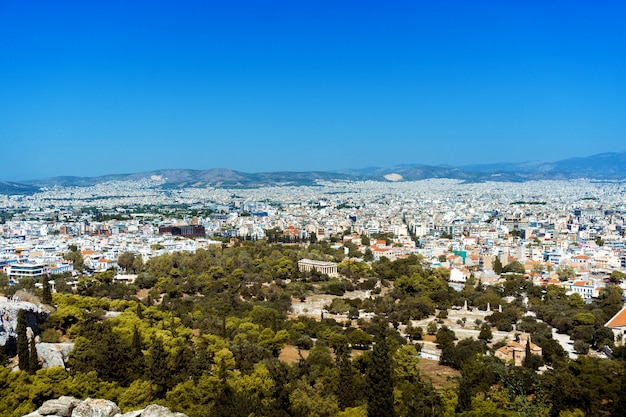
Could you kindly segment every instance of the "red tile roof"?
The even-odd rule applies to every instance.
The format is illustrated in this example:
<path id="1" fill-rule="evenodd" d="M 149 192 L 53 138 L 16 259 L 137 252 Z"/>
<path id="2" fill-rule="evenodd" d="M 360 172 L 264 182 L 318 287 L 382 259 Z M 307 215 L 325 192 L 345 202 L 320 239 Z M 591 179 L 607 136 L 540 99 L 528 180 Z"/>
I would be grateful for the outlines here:
<path id="1" fill-rule="evenodd" d="M 614 316 L 605 324 L 605 326 L 610 328 L 615 327 L 622 327 L 626 326 L 626 307 L 624 307 Z"/>

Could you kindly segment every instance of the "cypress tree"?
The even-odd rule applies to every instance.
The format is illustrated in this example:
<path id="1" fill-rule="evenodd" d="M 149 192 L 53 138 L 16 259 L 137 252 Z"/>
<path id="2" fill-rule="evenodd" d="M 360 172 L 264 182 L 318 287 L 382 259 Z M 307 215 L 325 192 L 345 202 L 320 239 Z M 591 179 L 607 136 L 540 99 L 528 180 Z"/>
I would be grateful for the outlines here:
<path id="1" fill-rule="evenodd" d="M 34 374 L 40 367 L 38 359 L 38 356 L 36 348 L 35 339 L 36 338 L 32 337 L 29 344 L 29 362 L 28 371 L 32 374 Z"/>
<path id="2" fill-rule="evenodd" d="M 43 290 L 42 299 L 42 303 L 44 304 L 48 304 L 48 305 L 52 304 L 52 297 L 51 290 L 49 282 L 49 277 L 47 276 L 42 278 Z"/>
<path id="3" fill-rule="evenodd" d="M 17 343 L 18 365 L 20 370 L 29 371 L 29 348 L 28 344 L 27 333 L 26 312 L 23 308 L 18 311 L 16 333 L 17 331 Z"/>
<path id="4" fill-rule="evenodd" d="M 493 263 L 493 271 L 498 275 L 502 273 L 503 267 L 503 266 L 499 258 L 497 257 L 496 257 Z"/>
<path id="5" fill-rule="evenodd" d="M 172 355 L 173 362 L 172 367 L 172 379 L 169 384 L 171 386 L 175 385 L 188 379 L 192 374 L 195 355 L 195 351 L 189 346 L 192 345 L 192 341 L 186 338 L 185 342 L 179 343 L 178 348 L 175 355 Z"/>
<path id="6" fill-rule="evenodd" d="M 140 302 L 137 302 L 136 314 L 138 318 L 142 320 L 143 318 L 143 313 L 142 306 Z"/>
<path id="7" fill-rule="evenodd" d="M 523 362 L 523 366 L 527 368 L 531 368 L 532 370 L 532 356 L 530 346 L 530 340 L 528 339 L 526 343 L 525 350 L 525 356 Z"/>
<path id="8" fill-rule="evenodd" d="M 146 372 L 146 377 L 155 387 L 154 395 L 155 394 L 157 398 L 163 398 L 168 388 L 172 376 L 169 367 L 169 356 L 165 350 L 162 340 L 159 338 L 153 338 L 147 359 Z"/>
<path id="9" fill-rule="evenodd" d="M 618 392 L 618 399 L 615 407 L 611 416 L 614 417 L 620 417 L 626 415 L 626 367 L 625 365 L 622 375 L 620 379 L 621 384 L 620 385 L 620 389 Z"/>
<path id="10" fill-rule="evenodd" d="M 6 352 L 6 345 L 4 346 L 0 346 L 0 366 L 6 366 L 9 358 Z"/>
<path id="11" fill-rule="evenodd" d="M 191 371 L 192 376 L 195 382 L 197 382 L 204 372 L 209 371 L 212 365 L 212 359 L 207 349 L 208 348 L 208 344 L 205 340 L 201 339 L 199 343 L 196 345 L 196 349 L 192 366 Z"/>
<path id="12" fill-rule="evenodd" d="M 344 410 L 349 407 L 353 407 L 357 405 L 358 395 L 354 381 L 354 373 L 352 364 L 350 358 L 348 349 L 342 349 L 340 353 L 337 356 L 337 366 L 339 370 L 339 381 L 337 393 L 338 403 L 341 410 Z"/>
<path id="13" fill-rule="evenodd" d="M 136 326 L 135 325 L 129 352 L 130 365 L 131 369 L 132 379 L 136 379 L 140 378 L 143 373 L 144 369 L 144 356 L 142 350 L 143 346 L 142 343 L 141 336 Z"/>
<path id="14" fill-rule="evenodd" d="M 367 389 L 367 417 L 394 417 L 393 377 L 392 362 L 388 343 L 385 337 L 385 330 L 382 326 L 385 324 L 379 324 L 381 328 L 376 338 L 377 339 L 372 353 L 371 360 L 366 373 Z"/>

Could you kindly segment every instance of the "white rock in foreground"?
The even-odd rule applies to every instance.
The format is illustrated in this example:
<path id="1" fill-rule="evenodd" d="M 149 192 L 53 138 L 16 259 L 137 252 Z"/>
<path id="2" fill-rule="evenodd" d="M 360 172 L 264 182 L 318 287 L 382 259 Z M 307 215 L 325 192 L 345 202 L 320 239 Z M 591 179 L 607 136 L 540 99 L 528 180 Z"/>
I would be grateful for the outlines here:
<path id="1" fill-rule="evenodd" d="M 43 368 L 61 367 L 65 368 L 70 353 L 74 347 L 74 343 L 38 343 L 36 346 L 37 354 Z"/>
<path id="2" fill-rule="evenodd" d="M 61 417 L 70 417 L 74 408 L 79 405 L 81 401 L 73 397 L 66 396 L 62 396 L 62 397 L 44 402 L 37 412 L 41 415 L 47 416 L 48 415 L 55 415 Z"/>
<path id="3" fill-rule="evenodd" d="M 103 399 L 92 399 L 88 398 L 74 408 L 70 417 L 114 417 L 117 415 L 121 414 L 121 411 L 115 403 L 111 401 Z"/>
<path id="4" fill-rule="evenodd" d="M 60 398 L 46 401 L 38 410 L 23 417 L 187 417 L 185 414 L 171 411 L 167 408 L 163 406 L 153 404 L 148 406 L 142 410 L 138 410 L 123 414 L 117 405 L 112 401 L 101 399 L 87 399 L 82 401 L 73 397 L 63 396 Z"/>

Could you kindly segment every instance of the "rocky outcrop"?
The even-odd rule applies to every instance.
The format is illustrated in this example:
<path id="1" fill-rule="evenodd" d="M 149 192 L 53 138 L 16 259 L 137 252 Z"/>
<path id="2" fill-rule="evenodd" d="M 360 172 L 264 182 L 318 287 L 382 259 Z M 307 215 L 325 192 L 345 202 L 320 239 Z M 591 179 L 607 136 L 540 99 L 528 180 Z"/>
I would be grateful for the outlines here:
<path id="1" fill-rule="evenodd" d="M 65 368 L 70 353 L 74 347 L 74 343 L 38 343 L 36 346 L 38 357 L 42 368 L 63 367 Z"/>
<path id="2" fill-rule="evenodd" d="M 36 342 L 40 340 L 39 336 L 35 336 L 36 332 L 33 329 L 38 329 L 38 325 L 42 323 L 49 313 L 47 307 L 25 300 L 29 295 L 26 293 L 18 292 L 14 297 L 10 298 L 0 296 L 0 346 L 7 346 L 7 353 L 11 356 L 16 355 L 15 346 L 17 336 L 16 332 L 17 322 L 17 318 L 19 310 L 25 310 L 26 314 L 27 333 L 27 337 L 29 341 L 34 337 Z M 37 343 L 36 347 L 39 361 L 43 368 L 48 368 L 60 366 L 65 367 L 69 354 L 73 348 L 74 344 L 62 343 Z"/>
<path id="3" fill-rule="evenodd" d="M 41 306 L 24 300 L 16 295 L 11 301 L 3 296 L 0 299 L 0 345 L 5 346 L 9 339 L 16 336 L 17 318 L 19 309 L 24 309 L 27 313 L 27 327 L 34 329 L 47 316 L 48 312 Z"/>
<path id="4" fill-rule="evenodd" d="M 71 417 L 113 417 L 121 414 L 121 411 L 115 403 L 111 401 L 103 399 L 90 399 L 88 398 L 75 407 L 72 412 Z"/>
<path id="5" fill-rule="evenodd" d="M 77 399 L 72 397 L 63 396 L 58 399 L 55 399 L 47 401 L 42 405 L 38 411 L 40 415 L 71 416 L 73 409 L 80 404 L 81 401 Z"/>
<path id="6" fill-rule="evenodd" d="M 38 410 L 23 417 L 187 417 L 185 414 L 173 412 L 167 408 L 159 405 L 149 405 L 145 409 L 133 411 L 123 414 L 117 405 L 112 401 L 101 399 L 87 399 L 82 401 L 73 397 L 63 396 L 60 398 L 46 401 Z"/>
<path id="7" fill-rule="evenodd" d="M 137 415 L 143 417 L 187 417 L 184 413 L 176 413 L 171 411 L 167 408 L 162 406 L 153 404 L 154 405 L 150 405 L 144 409 L 142 413 Z M 132 417 L 130 416 L 124 415 L 124 417 Z"/>

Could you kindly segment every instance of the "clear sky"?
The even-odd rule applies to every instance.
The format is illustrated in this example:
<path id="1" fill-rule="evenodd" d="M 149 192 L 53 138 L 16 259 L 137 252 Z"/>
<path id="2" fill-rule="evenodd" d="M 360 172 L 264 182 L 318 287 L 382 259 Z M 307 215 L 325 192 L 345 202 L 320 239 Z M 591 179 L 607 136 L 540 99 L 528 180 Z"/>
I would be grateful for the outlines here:
<path id="1" fill-rule="evenodd" d="M 0 180 L 22 180 L 61 175 L 91 176 L 169 168 L 205 169 L 223 167 L 249 172 L 288 170 L 326 170 L 415 163 L 459 165 L 490 162 L 538 160 L 548 161 L 626 149 L 626 1 L 355 1 L 341 0 L 237 1 L 58 1 L 0 0 Z"/>

